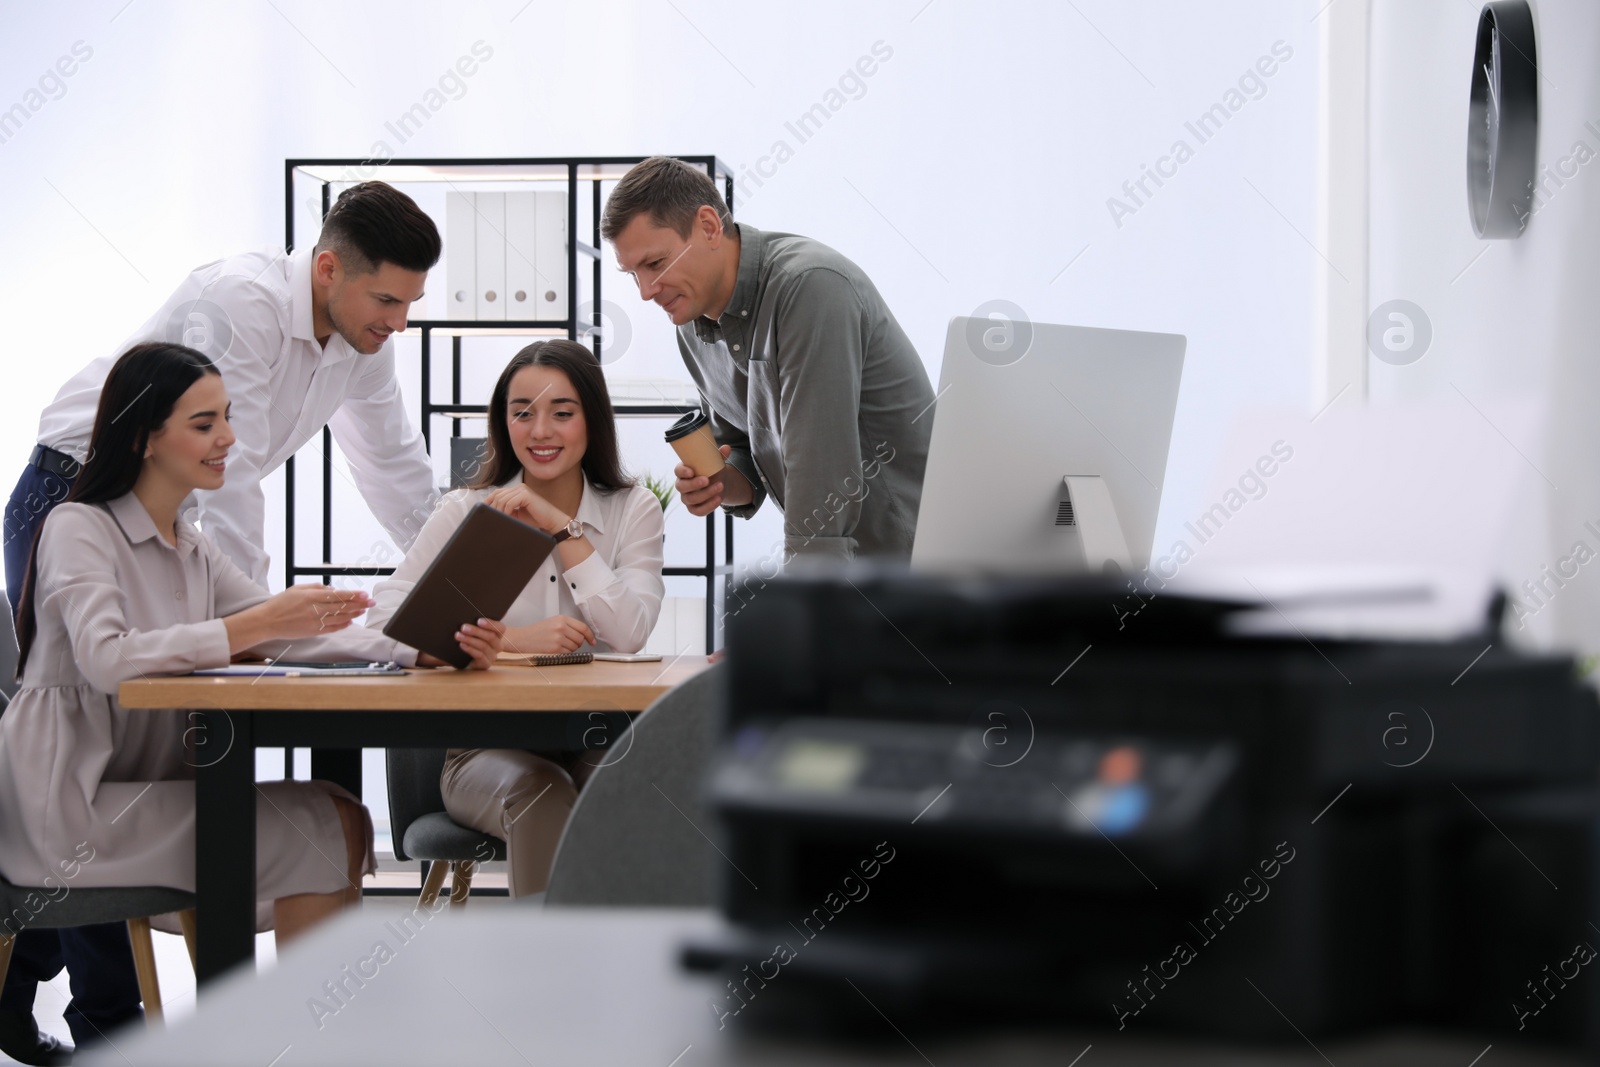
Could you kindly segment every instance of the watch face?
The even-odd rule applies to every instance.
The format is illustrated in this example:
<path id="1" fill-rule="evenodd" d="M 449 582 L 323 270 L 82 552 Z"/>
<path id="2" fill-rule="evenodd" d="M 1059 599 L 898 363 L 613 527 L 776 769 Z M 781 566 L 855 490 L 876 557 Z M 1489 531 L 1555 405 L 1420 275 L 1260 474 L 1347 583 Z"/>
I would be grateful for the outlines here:
<path id="1" fill-rule="evenodd" d="M 1493 0 L 1480 13 L 1471 83 L 1467 168 L 1469 207 L 1475 233 L 1481 238 L 1513 238 L 1521 235 L 1531 212 L 1537 153 L 1538 107 L 1536 53 L 1533 17 L 1526 0 Z"/>

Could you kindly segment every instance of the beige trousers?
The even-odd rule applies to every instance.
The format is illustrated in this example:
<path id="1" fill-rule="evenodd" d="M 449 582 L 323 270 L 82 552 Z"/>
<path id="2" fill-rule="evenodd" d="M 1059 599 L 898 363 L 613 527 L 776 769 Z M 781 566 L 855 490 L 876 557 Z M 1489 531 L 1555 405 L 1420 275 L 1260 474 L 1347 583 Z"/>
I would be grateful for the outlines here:
<path id="1" fill-rule="evenodd" d="M 554 854 L 579 790 L 592 773 L 602 754 L 583 752 L 544 753 L 507 749 L 450 749 L 441 776 L 441 790 L 448 814 L 457 822 L 507 842 L 508 892 L 514 898 L 544 891 L 547 885 Z"/>

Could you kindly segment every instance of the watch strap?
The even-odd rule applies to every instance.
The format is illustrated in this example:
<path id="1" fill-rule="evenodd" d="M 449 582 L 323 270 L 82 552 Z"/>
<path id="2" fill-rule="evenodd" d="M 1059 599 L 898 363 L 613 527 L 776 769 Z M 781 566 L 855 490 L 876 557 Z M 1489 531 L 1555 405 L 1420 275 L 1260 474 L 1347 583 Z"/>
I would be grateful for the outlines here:
<path id="1" fill-rule="evenodd" d="M 554 542 L 558 544 L 574 537 L 582 536 L 582 523 L 574 517 L 567 525 L 553 535 Z"/>

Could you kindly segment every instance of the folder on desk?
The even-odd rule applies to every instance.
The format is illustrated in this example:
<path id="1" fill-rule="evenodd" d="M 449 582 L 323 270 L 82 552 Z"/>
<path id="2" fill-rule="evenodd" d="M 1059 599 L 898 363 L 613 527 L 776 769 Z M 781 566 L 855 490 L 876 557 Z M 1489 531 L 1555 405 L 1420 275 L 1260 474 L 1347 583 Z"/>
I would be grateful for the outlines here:
<path id="1" fill-rule="evenodd" d="M 501 619 L 557 544 L 552 537 L 485 504 L 476 504 L 386 625 L 382 633 L 406 645 L 431 654 L 461 669 L 471 662 L 454 637 L 461 624 L 474 623 L 480 618 Z"/>
<path id="2" fill-rule="evenodd" d="M 404 669 L 392 661 L 358 663 L 353 661 L 332 663 L 269 660 L 262 662 L 246 662 L 234 663 L 224 667 L 195 670 L 192 675 L 224 677 L 232 676 L 251 677 L 281 676 L 296 677 L 380 676 L 404 675 Z"/>

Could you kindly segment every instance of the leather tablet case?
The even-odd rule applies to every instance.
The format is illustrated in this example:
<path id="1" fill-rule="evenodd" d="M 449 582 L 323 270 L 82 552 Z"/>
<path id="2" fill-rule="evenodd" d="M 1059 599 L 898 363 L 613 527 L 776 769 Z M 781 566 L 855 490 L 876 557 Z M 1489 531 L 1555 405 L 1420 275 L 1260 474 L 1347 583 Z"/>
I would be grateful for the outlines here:
<path id="1" fill-rule="evenodd" d="M 473 508 L 385 626 L 382 633 L 404 644 L 430 654 L 461 669 L 471 662 L 453 636 L 462 624 L 485 618 L 501 620 L 555 546 L 555 539 L 519 520 L 481 503 Z"/>

